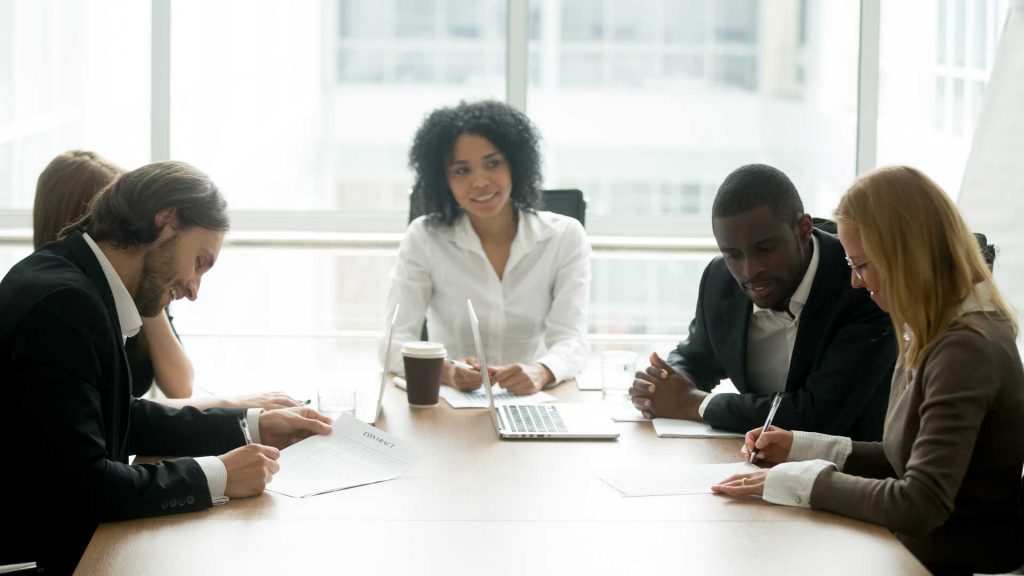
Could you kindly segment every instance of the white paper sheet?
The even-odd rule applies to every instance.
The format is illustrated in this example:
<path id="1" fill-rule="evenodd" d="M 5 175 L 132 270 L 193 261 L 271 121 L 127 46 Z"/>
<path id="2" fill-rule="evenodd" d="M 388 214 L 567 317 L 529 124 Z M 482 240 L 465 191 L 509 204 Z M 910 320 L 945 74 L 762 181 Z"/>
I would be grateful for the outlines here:
<path id="1" fill-rule="evenodd" d="M 487 394 L 482 387 L 475 391 L 469 392 L 464 392 L 443 384 L 440 390 L 440 397 L 447 401 L 451 407 L 456 409 L 467 408 L 488 408 Z M 550 402 L 556 399 L 553 396 L 544 392 L 539 392 L 529 395 L 514 395 L 495 384 L 492 389 L 495 405 L 512 404 L 537 404 Z"/>
<path id="2" fill-rule="evenodd" d="M 704 423 L 687 420 L 683 420 L 660 418 L 654 418 L 653 422 L 657 437 L 683 438 L 743 438 L 745 434 L 742 434 L 715 429 Z"/>
<path id="3" fill-rule="evenodd" d="M 367 484 L 393 479 L 412 469 L 419 462 L 420 454 L 406 442 L 344 414 L 335 421 L 332 434 L 326 436 L 316 435 L 301 441 L 283 450 L 278 461 L 281 467 L 266 490 L 289 496 L 300 498 Z"/>
<path id="4" fill-rule="evenodd" d="M 598 478 L 628 497 L 670 495 L 711 494 L 711 486 L 737 473 L 762 471 L 758 466 L 744 462 L 726 464 L 706 464 L 660 470 L 653 470 L 649 467 L 635 467 L 604 470 L 595 474 Z"/>

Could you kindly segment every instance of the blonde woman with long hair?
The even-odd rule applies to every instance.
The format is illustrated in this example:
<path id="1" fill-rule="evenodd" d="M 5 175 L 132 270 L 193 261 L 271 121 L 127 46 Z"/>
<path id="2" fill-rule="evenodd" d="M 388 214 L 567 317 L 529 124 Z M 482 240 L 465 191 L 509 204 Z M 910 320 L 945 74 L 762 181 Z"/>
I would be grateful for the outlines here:
<path id="1" fill-rule="evenodd" d="M 889 527 L 918 559 L 937 574 L 1009 571 L 1022 565 L 1021 540 L 1017 514 L 1024 453 L 1024 373 L 1016 344 L 1017 326 L 1013 313 L 1000 294 L 978 246 L 952 201 L 926 175 L 909 167 L 887 167 L 860 177 L 843 197 L 836 212 L 840 240 L 846 250 L 853 286 L 867 289 L 878 306 L 890 313 L 899 348 L 882 443 L 852 442 L 846 438 L 772 428 L 747 432 L 743 453 L 757 449 L 755 460 L 768 470 L 734 476 L 713 487 L 714 492 L 736 496 L 756 494 L 773 503 L 825 510 Z"/>

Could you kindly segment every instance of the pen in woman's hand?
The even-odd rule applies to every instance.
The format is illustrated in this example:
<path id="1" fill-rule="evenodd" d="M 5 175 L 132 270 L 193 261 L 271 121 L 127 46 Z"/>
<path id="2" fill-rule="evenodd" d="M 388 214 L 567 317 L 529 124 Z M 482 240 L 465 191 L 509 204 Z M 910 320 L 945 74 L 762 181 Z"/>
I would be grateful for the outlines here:
<path id="1" fill-rule="evenodd" d="M 782 392 L 776 392 L 773 397 L 770 410 L 765 423 L 762 428 L 761 435 L 767 432 L 772 424 L 772 422 L 782 399 Z M 755 445 L 749 456 L 748 463 L 753 463 L 759 450 L 756 446 L 756 441 Z"/>
<path id="2" fill-rule="evenodd" d="M 478 369 L 464 362 L 458 360 L 448 359 L 449 363 L 456 367 L 464 370 L 473 371 L 477 371 Z"/>

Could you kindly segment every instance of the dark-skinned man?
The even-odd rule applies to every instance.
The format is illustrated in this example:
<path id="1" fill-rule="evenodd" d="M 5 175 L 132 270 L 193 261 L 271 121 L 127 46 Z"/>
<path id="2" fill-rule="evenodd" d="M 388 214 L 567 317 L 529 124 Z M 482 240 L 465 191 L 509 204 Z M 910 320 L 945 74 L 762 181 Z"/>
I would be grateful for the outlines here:
<path id="1" fill-rule="evenodd" d="M 871 301 L 866 291 L 853 289 L 843 250 L 836 237 L 815 229 L 794 186 L 787 176 L 771 166 L 755 164 L 741 167 L 727 177 L 717 192 L 712 211 L 712 228 L 721 254 L 708 265 L 701 279 L 696 313 L 687 336 L 665 360 L 653 352 L 648 369 L 637 372 L 630 394 L 634 405 L 647 418 L 661 417 L 702 421 L 716 428 L 744 432 L 764 424 L 774 392 L 784 393 L 773 423 L 783 428 L 845 436 L 862 441 L 880 440 L 889 394 L 889 384 L 897 355 L 889 318 Z M 710 393 L 724 378 L 730 378 L 738 393 Z"/>

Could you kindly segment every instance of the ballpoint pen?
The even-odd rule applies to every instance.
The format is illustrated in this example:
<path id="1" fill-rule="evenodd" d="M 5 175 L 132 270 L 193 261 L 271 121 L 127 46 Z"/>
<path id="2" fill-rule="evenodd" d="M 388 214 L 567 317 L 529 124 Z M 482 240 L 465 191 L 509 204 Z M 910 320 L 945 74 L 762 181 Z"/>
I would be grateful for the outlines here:
<path id="1" fill-rule="evenodd" d="M 473 371 L 477 371 L 477 369 L 470 365 L 464 362 L 458 361 L 460 360 L 448 359 L 449 363 L 458 368 L 465 370 Z"/>
<path id="2" fill-rule="evenodd" d="M 246 413 L 240 413 L 238 417 L 238 422 L 244 438 L 246 445 L 252 444 L 252 439 L 248 427 Z"/>
<path id="3" fill-rule="evenodd" d="M 771 407 L 765 422 L 762 428 L 762 434 L 768 431 L 768 430 L 771 425 L 777 410 L 782 400 L 782 392 L 776 392 L 773 397 Z M 760 450 L 755 446 L 749 455 L 748 463 L 753 463 L 756 455 Z"/>

